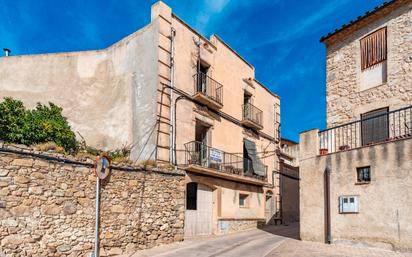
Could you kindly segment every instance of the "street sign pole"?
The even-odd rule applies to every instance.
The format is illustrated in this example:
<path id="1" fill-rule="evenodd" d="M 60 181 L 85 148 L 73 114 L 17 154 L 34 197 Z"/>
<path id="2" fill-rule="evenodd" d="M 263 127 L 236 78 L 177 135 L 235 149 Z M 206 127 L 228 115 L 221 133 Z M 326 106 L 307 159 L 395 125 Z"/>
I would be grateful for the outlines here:
<path id="1" fill-rule="evenodd" d="M 94 257 L 100 257 L 100 253 L 99 252 L 100 248 L 99 243 L 99 233 L 100 213 L 100 179 L 97 175 L 96 177 L 96 193 L 95 204 L 96 208 L 95 215 L 95 246 Z"/>
<path id="2" fill-rule="evenodd" d="M 99 238 L 100 216 L 100 180 L 102 180 L 108 177 L 110 172 L 109 165 L 110 167 L 110 160 L 108 157 L 102 156 L 104 157 L 98 157 L 95 163 L 94 167 L 96 178 L 96 183 L 95 212 L 95 245 L 94 250 L 93 257 L 100 257 L 100 242 Z"/>

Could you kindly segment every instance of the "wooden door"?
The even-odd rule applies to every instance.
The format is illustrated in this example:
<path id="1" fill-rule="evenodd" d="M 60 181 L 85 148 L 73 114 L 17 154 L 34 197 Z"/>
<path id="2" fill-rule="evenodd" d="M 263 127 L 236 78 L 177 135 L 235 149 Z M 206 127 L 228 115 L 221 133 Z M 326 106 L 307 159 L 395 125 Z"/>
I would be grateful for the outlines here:
<path id="1" fill-rule="evenodd" d="M 273 197 L 272 193 L 267 193 L 266 196 L 265 212 L 266 220 L 267 223 L 271 223 L 270 222 L 272 218 L 275 213 L 275 209 Z"/>
<path id="2" fill-rule="evenodd" d="M 196 208 L 195 210 L 191 209 L 191 210 L 186 209 L 185 216 L 185 236 L 188 237 L 198 236 L 205 235 L 210 235 L 212 232 L 212 221 L 213 199 L 213 194 L 212 190 L 208 187 L 198 183 L 197 191 Z"/>

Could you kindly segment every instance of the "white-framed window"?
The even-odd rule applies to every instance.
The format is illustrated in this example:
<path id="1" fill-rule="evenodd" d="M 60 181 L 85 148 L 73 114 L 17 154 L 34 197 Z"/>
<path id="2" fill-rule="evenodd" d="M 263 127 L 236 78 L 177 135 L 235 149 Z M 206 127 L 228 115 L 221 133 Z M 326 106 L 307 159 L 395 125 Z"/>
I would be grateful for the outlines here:
<path id="1" fill-rule="evenodd" d="M 359 211 L 359 196 L 352 195 L 350 196 L 340 196 L 339 199 L 339 213 L 358 213 Z"/>

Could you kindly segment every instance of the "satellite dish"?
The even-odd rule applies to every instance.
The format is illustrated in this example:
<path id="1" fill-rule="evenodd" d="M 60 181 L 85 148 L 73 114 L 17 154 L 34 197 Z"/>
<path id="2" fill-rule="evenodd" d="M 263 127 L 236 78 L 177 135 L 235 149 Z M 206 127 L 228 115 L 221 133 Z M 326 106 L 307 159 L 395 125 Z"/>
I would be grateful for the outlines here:
<path id="1" fill-rule="evenodd" d="M 110 159 L 107 157 L 103 156 L 97 158 L 94 166 L 95 168 L 95 173 L 98 178 L 103 179 L 107 178 L 110 172 L 110 168 L 109 170 L 110 164 Z"/>

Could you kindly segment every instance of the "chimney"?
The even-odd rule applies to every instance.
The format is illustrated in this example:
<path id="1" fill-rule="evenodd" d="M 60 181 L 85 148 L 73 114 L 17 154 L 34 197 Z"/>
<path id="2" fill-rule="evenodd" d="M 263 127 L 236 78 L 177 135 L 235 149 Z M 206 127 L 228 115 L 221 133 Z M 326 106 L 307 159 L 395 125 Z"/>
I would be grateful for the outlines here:
<path id="1" fill-rule="evenodd" d="M 7 48 L 3 48 L 5 55 L 6 56 L 10 56 L 11 50 Z"/>

